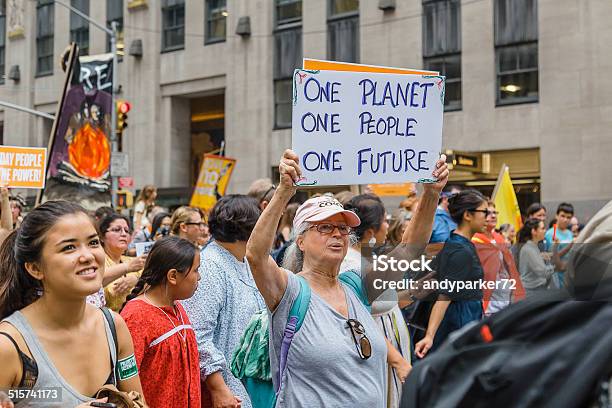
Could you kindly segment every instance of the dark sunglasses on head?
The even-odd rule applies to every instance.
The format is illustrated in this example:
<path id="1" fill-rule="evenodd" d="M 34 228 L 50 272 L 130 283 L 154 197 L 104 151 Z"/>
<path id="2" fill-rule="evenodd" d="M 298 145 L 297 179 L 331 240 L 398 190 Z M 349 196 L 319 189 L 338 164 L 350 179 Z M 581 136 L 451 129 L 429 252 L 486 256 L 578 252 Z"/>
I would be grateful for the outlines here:
<path id="1" fill-rule="evenodd" d="M 351 332 L 355 345 L 359 354 L 362 359 L 367 359 L 371 356 L 372 352 L 371 343 L 366 335 L 365 330 L 363 326 L 360 322 L 355 319 L 348 319 L 347 323 Z"/>
<path id="2" fill-rule="evenodd" d="M 332 234 L 335 229 L 337 228 L 341 235 L 349 235 L 351 231 L 351 227 L 344 225 L 337 225 L 326 223 L 316 224 L 307 229 L 315 228 L 319 233 L 326 235 Z"/>
<path id="3" fill-rule="evenodd" d="M 270 188 L 262 195 L 260 200 L 259 201 L 260 205 L 261 203 L 261 202 L 265 201 L 269 193 L 275 190 L 276 188 L 276 187 L 273 183 Z"/>

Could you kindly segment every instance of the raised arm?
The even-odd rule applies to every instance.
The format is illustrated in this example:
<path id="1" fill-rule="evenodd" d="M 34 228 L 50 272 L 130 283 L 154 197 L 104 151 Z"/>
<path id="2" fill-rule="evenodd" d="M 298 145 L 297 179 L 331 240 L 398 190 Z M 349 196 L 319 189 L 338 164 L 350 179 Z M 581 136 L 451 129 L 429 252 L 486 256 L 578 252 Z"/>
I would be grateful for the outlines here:
<path id="1" fill-rule="evenodd" d="M 402 237 L 402 243 L 392 250 L 388 255 L 398 260 L 404 259 L 411 260 L 416 258 L 423 254 L 430 238 L 433 226 L 435 213 L 438 204 L 439 194 L 447 183 L 449 175 L 449 171 L 446 162 L 446 156 L 442 155 L 436 164 L 436 168 L 431 174 L 438 182 L 432 183 L 424 184 L 424 191 L 420 199 L 415 215 L 413 216 Z M 384 291 L 375 289 L 373 283 L 374 279 L 381 279 L 384 281 L 398 281 L 404 279 L 404 272 L 390 268 L 383 272 L 379 271 L 373 273 L 372 264 L 366 269 L 365 280 L 369 300 L 372 301 L 378 297 Z"/>
<path id="2" fill-rule="evenodd" d="M 280 176 L 280 183 L 273 197 L 261 215 L 252 232 L 246 248 L 246 257 L 249 263 L 255 282 L 269 309 L 273 312 L 281 299 L 286 289 L 287 283 L 287 276 L 269 255 L 276 234 L 276 230 L 285 207 L 296 191 L 295 184 L 301 176 L 301 171 L 298 165 L 298 157 L 292 150 L 285 150 L 279 166 Z"/>
<path id="3" fill-rule="evenodd" d="M 121 263 L 105 268 L 103 279 L 103 288 L 119 278 L 128 273 L 140 271 L 144 266 L 147 256 L 142 254 L 141 257 L 136 257 L 125 263 Z"/>

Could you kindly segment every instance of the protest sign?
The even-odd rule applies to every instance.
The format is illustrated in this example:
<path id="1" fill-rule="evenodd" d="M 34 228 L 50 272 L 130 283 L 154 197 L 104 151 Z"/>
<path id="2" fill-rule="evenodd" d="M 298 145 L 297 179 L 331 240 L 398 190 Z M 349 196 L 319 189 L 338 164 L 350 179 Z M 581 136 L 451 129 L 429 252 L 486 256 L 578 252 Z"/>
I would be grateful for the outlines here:
<path id="1" fill-rule="evenodd" d="M 441 149 L 444 90 L 444 77 L 433 75 L 392 74 L 380 73 L 296 70 L 293 77 L 292 149 L 298 154 L 304 178 L 299 185 L 319 185 L 379 184 L 413 182 L 429 182 Z"/>
<path id="2" fill-rule="evenodd" d="M 144 254 L 148 254 L 154 244 L 154 242 L 139 242 L 134 244 L 136 251 L 136 256 L 139 257 Z"/>
<path id="3" fill-rule="evenodd" d="M 6 183 L 8 187 L 17 188 L 25 188 L 40 189 L 44 188 L 45 182 L 45 169 L 47 150 L 46 148 L 38 148 L 7 146 L 0 146 L 0 183 Z"/>
<path id="4" fill-rule="evenodd" d="M 224 195 L 232 173 L 236 160 L 231 158 L 209 154 L 205 154 L 196 186 L 189 206 L 202 208 L 206 211 L 210 210 L 216 203 L 218 199 Z"/>
<path id="5" fill-rule="evenodd" d="M 49 162 L 47 168 L 47 183 L 43 195 L 37 198 L 37 202 L 58 199 L 63 199 L 76 202 L 91 210 L 110 205 L 111 197 L 111 176 L 110 172 L 111 152 L 111 118 L 114 105 L 110 92 L 112 87 L 112 54 L 105 54 L 77 58 L 78 52 L 76 46 L 72 45 L 68 54 L 65 71 L 66 75 L 63 91 L 60 98 L 49 143 Z"/>

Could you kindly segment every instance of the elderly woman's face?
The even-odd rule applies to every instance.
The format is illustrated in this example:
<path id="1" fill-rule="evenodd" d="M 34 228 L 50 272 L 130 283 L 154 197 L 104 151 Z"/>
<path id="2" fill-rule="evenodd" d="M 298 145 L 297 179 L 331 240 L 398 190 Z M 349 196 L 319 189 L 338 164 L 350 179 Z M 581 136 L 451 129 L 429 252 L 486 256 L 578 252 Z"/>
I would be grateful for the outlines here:
<path id="1" fill-rule="evenodd" d="M 319 222 L 314 223 L 303 235 L 298 238 L 298 244 L 300 248 L 304 253 L 304 257 L 312 259 L 316 263 L 338 263 L 342 261 L 346 255 L 349 245 L 349 234 L 344 235 L 340 230 L 345 230 L 347 226 L 345 219 L 340 213 L 329 218 Z M 323 227 L 323 225 L 333 225 L 334 227 L 330 233 L 320 232 L 319 229 L 329 229 L 329 227 Z"/>
<path id="2" fill-rule="evenodd" d="M 129 227 L 127 223 L 124 219 L 116 219 L 110 224 L 108 229 L 104 235 L 104 245 L 105 249 L 113 251 L 126 251 L 130 240 L 130 231 Z"/>

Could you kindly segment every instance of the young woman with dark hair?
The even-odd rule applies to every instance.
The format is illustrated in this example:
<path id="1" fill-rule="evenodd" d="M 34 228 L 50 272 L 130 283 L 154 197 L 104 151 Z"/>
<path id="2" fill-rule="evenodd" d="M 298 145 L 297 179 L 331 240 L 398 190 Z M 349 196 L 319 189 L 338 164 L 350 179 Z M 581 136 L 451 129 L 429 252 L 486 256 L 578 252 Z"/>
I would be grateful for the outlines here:
<path id="1" fill-rule="evenodd" d="M 261 212 L 256 199 L 243 195 L 228 195 L 221 198 L 211 210 L 208 217 L 209 229 L 213 240 L 202 250 L 200 272 L 202 276 L 202 282 L 193 297 L 182 302 L 192 322 L 197 337 L 200 356 L 201 376 L 204 381 L 202 390 L 203 400 L 207 405 L 209 397 L 214 407 L 238 407 L 242 400 L 242 408 L 251 408 L 251 403 L 247 393 L 241 382 L 231 374 L 230 363 L 239 341 L 251 318 L 256 312 L 265 308 L 265 303 L 258 290 L 252 276 L 249 265 L 245 258 L 247 242 Z"/>
<path id="2" fill-rule="evenodd" d="M 200 407 L 200 375 L 197 342 L 187 314 L 178 300 L 188 299 L 196 290 L 200 276 L 198 270 L 200 263 L 199 252 L 194 244 L 186 240 L 173 236 L 161 238 L 153 246 L 149 254 L 142 274 L 122 310 L 121 315 L 125 320 L 133 339 L 136 359 L 142 376 L 142 384 L 145 396 L 151 407 Z"/>
<path id="3" fill-rule="evenodd" d="M 527 216 L 527 220 L 533 218 L 545 222 L 547 214 L 547 211 L 545 207 L 540 203 L 535 202 L 537 203 L 533 203 L 528 207 L 526 212 Z"/>
<path id="4" fill-rule="evenodd" d="M 129 225 L 129 220 L 125 215 L 114 213 L 99 220 L 98 229 L 99 235 L 106 255 L 104 279 L 103 281 L 105 302 L 107 307 L 118 312 L 125 301 L 126 297 L 134 287 L 137 281 L 146 259 L 146 254 L 136 258 L 124 255 L 127 251 L 130 240 L 131 233 Z"/>
<path id="5" fill-rule="evenodd" d="M 171 215 L 166 212 L 157 213 L 153 219 L 151 230 L 150 241 L 156 241 L 161 238 L 169 235 L 171 226 Z"/>
<path id="6" fill-rule="evenodd" d="M 551 287 L 551 282 L 556 266 L 558 270 L 564 270 L 565 266 L 559 256 L 557 242 L 553 246 L 553 250 L 551 259 L 552 264 L 545 262 L 538 247 L 538 243 L 542 241 L 546 232 L 544 222 L 536 218 L 532 218 L 527 220 L 519 232 L 518 237 L 519 252 L 517 261 L 521 278 L 527 297 L 532 297 Z"/>
<path id="7" fill-rule="evenodd" d="M 471 241 L 474 234 L 483 232 L 486 225 L 486 218 L 489 213 L 487 199 L 479 192 L 475 190 L 464 190 L 449 198 L 449 212 L 452 219 L 458 226 L 451 234 L 434 262 L 437 267 L 437 278 L 440 283 L 447 281 L 454 284 L 477 285 L 484 278 L 483 270 L 474 245 Z M 451 332 L 459 329 L 472 321 L 482 319 L 482 291 L 478 287 L 460 290 L 452 289 L 448 285 L 446 289 L 439 288 L 438 296 L 431 311 L 425 335 L 415 346 L 415 354 L 422 359 L 430 350 L 434 350 L 440 346 Z"/>
<path id="8" fill-rule="evenodd" d="M 142 391 L 137 370 L 122 371 L 120 361 L 129 366 L 135 363 L 131 336 L 123 319 L 112 312 L 113 326 L 100 310 L 87 304 L 85 298 L 99 289 L 102 284 L 105 254 L 92 221 L 81 206 L 67 201 L 49 201 L 29 212 L 20 228 L 12 233 L 0 248 L 0 359 L 2 366 L 0 373 L 0 389 L 19 388 L 38 390 L 59 387 L 60 406 L 89 406 L 95 394 L 103 385 L 114 384 L 122 391 Z M 16 402 L 16 407 L 29 406 L 31 401 L 26 399 Z"/>

